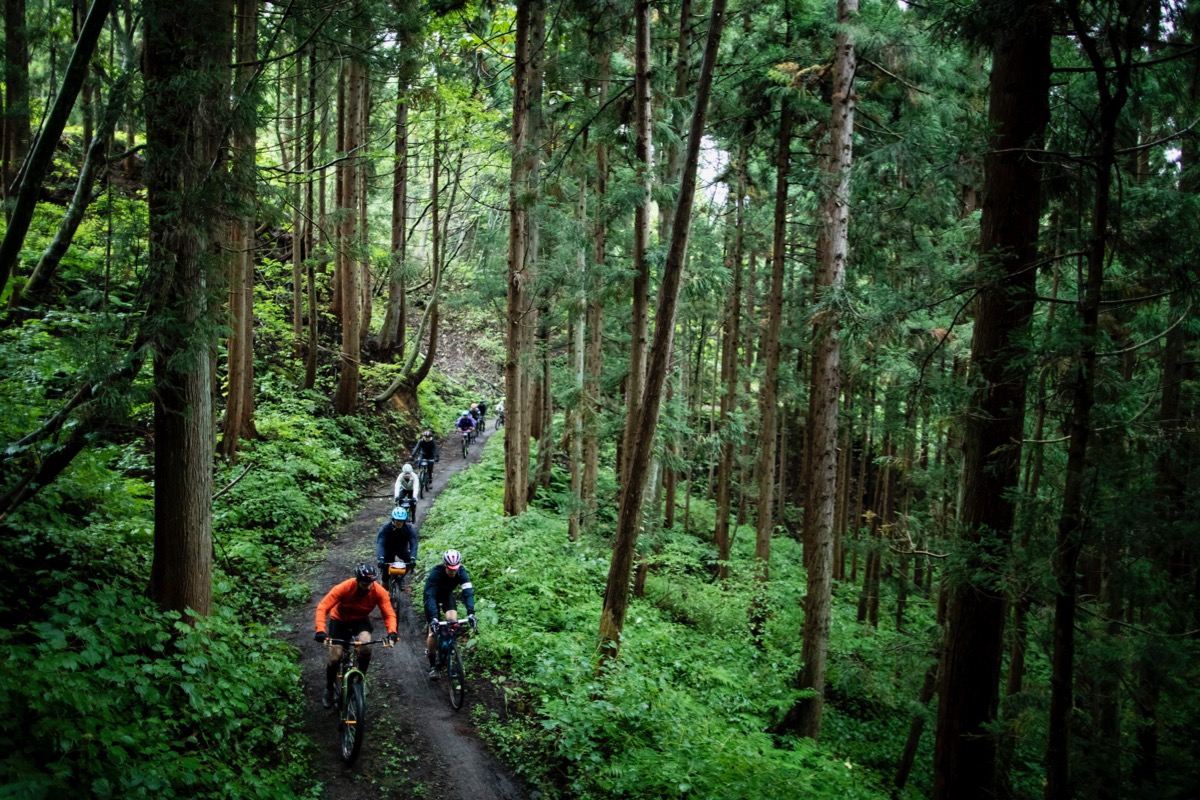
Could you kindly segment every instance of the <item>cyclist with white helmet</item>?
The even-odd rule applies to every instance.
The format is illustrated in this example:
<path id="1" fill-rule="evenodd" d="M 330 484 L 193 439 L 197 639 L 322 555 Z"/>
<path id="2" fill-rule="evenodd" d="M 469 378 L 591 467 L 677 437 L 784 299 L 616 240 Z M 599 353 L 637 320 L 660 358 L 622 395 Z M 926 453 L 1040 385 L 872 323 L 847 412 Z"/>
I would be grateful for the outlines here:
<path id="1" fill-rule="evenodd" d="M 401 498 L 415 498 L 418 485 L 418 479 L 411 463 L 405 463 L 400 474 L 398 476 L 394 485 L 393 500 L 394 505 L 399 505 Z"/>
<path id="2" fill-rule="evenodd" d="M 473 431 L 476 425 L 474 416 L 467 410 L 463 410 L 457 420 L 456 419 L 455 427 L 461 431 Z"/>
<path id="3" fill-rule="evenodd" d="M 439 620 L 441 612 L 445 612 L 446 621 L 456 621 L 458 617 L 454 591 L 460 588 L 471 626 L 475 626 L 474 592 L 468 573 L 462 563 L 462 557 L 458 550 L 450 549 L 444 552 L 441 563 L 430 570 L 426 579 L 424 591 L 424 604 L 428 630 L 426 645 L 426 653 L 430 664 L 429 677 L 436 677 L 434 633 L 434 624 Z"/>

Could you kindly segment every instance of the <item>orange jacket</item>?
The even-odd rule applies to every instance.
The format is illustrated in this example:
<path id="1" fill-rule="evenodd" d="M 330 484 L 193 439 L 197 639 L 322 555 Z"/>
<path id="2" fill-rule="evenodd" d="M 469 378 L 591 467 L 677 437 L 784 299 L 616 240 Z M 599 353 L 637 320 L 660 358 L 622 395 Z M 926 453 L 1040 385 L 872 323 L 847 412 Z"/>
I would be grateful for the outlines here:
<path id="1" fill-rule="evenodd" d="M 397 630 L 397 618 L 387 593 L 379 583 L 372 583 L 371 589 L 362 595 L 358 593 L 356 579 L 352 578 L 333 587 L 318 604 L 316 611 L 315 628 L 317 632 L 324 632 L 326 628 L 326 616 L 331 613 L 333 618 L 345 622 L 366 619 L 377 605 L 382 611 L 387 631 L 394 634 Z"/>

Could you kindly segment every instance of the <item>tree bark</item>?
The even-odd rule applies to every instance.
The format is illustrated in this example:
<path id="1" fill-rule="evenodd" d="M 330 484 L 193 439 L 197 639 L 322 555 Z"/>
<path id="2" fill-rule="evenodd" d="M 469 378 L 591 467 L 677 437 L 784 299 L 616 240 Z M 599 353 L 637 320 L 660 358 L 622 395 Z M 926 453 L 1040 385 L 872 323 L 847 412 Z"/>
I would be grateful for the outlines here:
<path id="1" fill-rule="evenodd" d="M 1009 24 L 996 28 L 989 100 L 990 146 L 984 165 L 984 194 L 981 227 L 981 255 L 994 279 L 982 287 L 977 299 L 971 361 L 979 376 L 965 424 L 961 517 L 968 567 L 964 575 L 990 574 L 987 566 L 1006 557 L 1011 541 L 1014 510 L 1010 494 L 1018 484 L 1027 377 L 1021 360 L 1032 309 L 1041 200 L 1040 161 L 1028 153 L 1040 149 L 1048 116 L 1051 27 L 1047 1 L 1026 0 L 1010 4 L 1015 16 Z M 1005 619 L 1003 592 L 991 581 L 983 582 L 966 577 L 949 586 L 947 627 L 939 692 L 937 739 L 934 758 L 934 800 L 989 798 L 994 794 L 995 740 L 987 728 L 996 718 Z"/>
<path id="2" fill-rule="evenodd" d="M 161 608 L 203 616 L 211 610 L 211 573 L 213 549 L 211 519 L 213 433 L 210 355 L 214 348 L 216 303 L 210 296 L 210 285 L 218 270 L 223 177 L 220 162 L 229 97 L 228 66 L 232 53 L 233 0 L 147 0 L 143 7 L 146 25 L 145 64 L 147 136 L 147 181 L 150 227 L 150 313 L 147 328 L 154 355 L 155 534 L 149 594 Z"/>

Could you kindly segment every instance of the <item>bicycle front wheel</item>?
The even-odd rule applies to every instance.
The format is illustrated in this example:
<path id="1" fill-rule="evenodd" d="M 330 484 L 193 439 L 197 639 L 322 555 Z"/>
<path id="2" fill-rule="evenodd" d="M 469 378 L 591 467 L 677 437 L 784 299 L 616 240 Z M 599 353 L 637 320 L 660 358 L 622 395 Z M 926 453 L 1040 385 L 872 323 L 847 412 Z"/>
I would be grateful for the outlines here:
<path id="1" fill-rule="evenodd" d="M 467 458 L 469 443 L 468 437 L 464 436 L 462 439 L 462 455 L 465 460 Z"/>
<path id="2" fill-rule="evenodd" d="M 398 618 L 400 617 L 402 600 L 403 596 L 402 590 L 403 576 L 390 576 L 389 581 L 389 596 L 394 612 Z"/>
<path id="3" fill-rule="evenodd" d="M 352 674 L 347 680 L 344 706 L 342 712 L 340 726 L 341 754 L 344 761 L 351 765 L 357 758 L 360 752 L 365 731 L 365 692 L 362 674 Z"/>
<path id="4" fill-rule="evenodd" d="M 463 705 L 465 693 L 465 677 L 458 648 L 456 646 L 452 649 L 447 666 L 449 691 L 451 707 L 456 710 L 460 709 Z"/>

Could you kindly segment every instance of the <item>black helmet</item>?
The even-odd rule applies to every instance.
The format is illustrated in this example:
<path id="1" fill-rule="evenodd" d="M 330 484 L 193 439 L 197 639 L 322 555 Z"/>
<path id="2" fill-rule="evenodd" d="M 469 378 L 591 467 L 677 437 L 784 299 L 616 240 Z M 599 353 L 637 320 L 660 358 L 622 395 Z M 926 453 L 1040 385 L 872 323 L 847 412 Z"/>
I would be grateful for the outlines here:
<path id="1" fill-rule="evenodd" d="M 362 563 L 355 568 L 354 573 L 356 579 L 369 579 L 373 581 L 376 577 L 376 569 L 374 565 L 367 563 Z"/>

